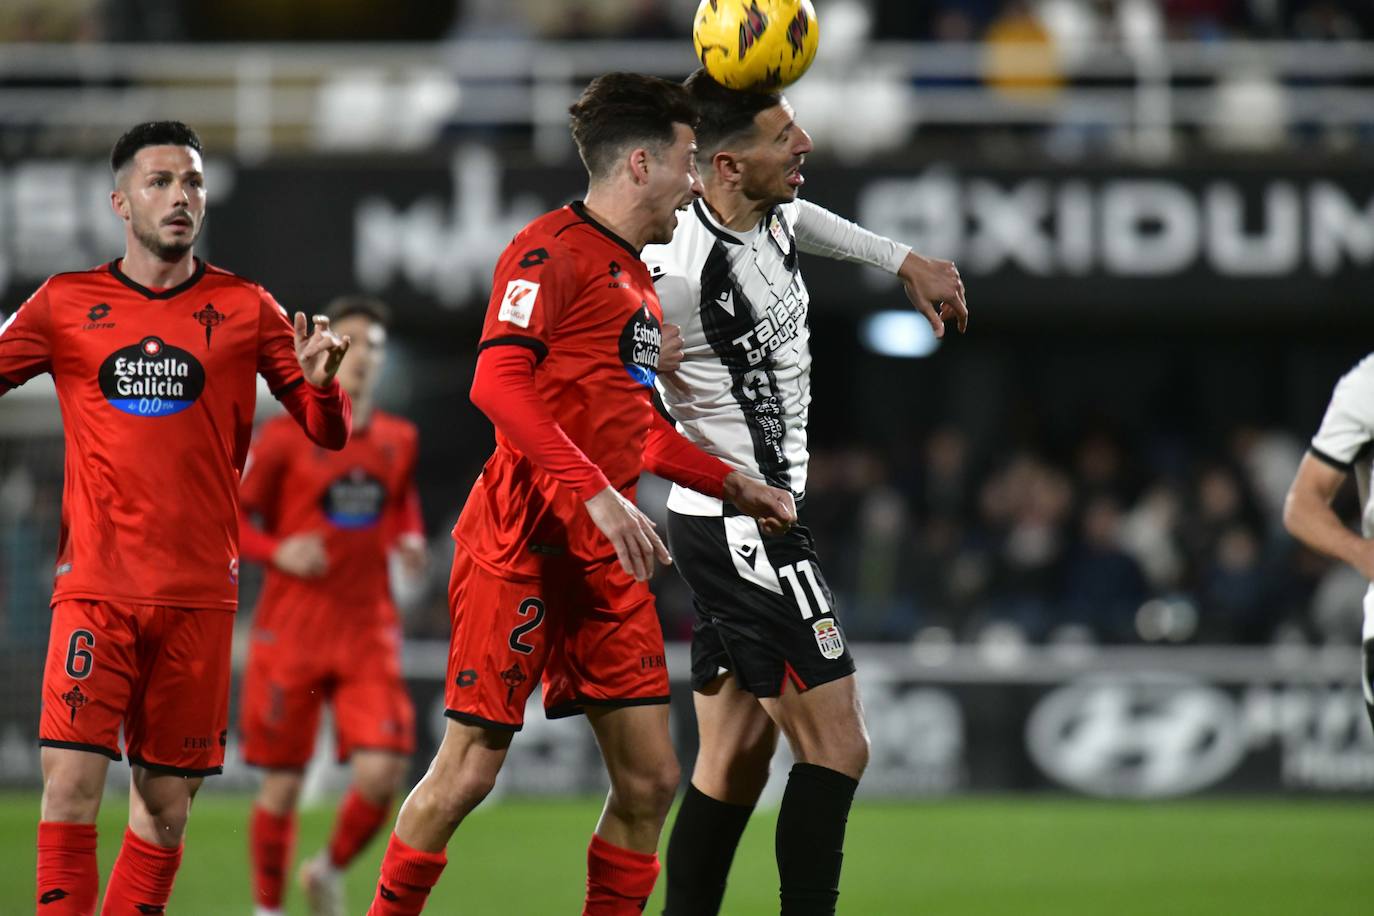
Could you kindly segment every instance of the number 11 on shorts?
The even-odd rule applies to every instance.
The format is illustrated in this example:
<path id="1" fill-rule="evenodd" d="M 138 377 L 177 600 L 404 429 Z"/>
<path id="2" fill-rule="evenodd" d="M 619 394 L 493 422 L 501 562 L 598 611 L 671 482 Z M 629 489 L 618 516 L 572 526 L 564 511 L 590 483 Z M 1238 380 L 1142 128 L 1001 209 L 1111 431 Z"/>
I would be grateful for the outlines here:
<path id="1" fill-rule="evenodd" d="M 828 616 L 831 611 L 817 580 L 810 559 L 803 559 L 795 563 L 779 567 L 777 571 L 780 578 L 787 581 L 799 608 L 803 620 L 808 620 L 815 616 L 812 603 L 821 616 Z M 807 595 L 808 589 L 804 588 L 801 582 L 803 576 L 809 586 L 810 600 Z"/>

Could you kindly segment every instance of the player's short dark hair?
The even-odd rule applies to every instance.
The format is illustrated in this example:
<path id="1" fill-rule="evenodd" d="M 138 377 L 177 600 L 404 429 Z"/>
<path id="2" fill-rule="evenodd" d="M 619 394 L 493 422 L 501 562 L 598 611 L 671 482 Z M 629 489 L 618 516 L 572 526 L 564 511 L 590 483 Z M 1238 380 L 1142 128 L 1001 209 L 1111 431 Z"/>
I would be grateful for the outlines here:
<path id="1" fill-rule="evenodd" d="M 692 73 L 684 83 L 698 114 L 696 133 L 698 146 L 703 162 L 735 141 L 741 141 L 756 126 L 754 119 L 760 113 L 782 102 L 782 93 L 731 89 L 723 86 L 710 77 L 703 67 Z"/>
<path id="2" fill-rule="evenodd" d="M 202 144 L 195 131 L 180 121 L 154 121 L 141 123 L 131 128 L 120 137 L 113 146 L 110 159 L 112 171 L 117 174 L 128 164 L 141 149 L 150 146 L 170 145 L 190 147 L 198 153 L 202 152 Z"/>
<path id="3" fill-rule="evenodd" d="M 636 146 L 661 148 L 674 142 L 674 124 L 696 125 L 696 111 L 684 87 L 661 78 L 626 72 L 612 72 L 594 79 L 570 108 L 572 135 L 582 160 L 593 180 L 608 177 L 621 153 Z"/>
<path id="4" fill-rule="evenodd" d="M 389 328 L 392 318 L 391 308 L 383 301 L 374 297 L 355 294 L 350 294 L 337 297 L 326 306 L 324 313 L 333 323 L 346 318 L 360 315 L 385 328 Z"/>

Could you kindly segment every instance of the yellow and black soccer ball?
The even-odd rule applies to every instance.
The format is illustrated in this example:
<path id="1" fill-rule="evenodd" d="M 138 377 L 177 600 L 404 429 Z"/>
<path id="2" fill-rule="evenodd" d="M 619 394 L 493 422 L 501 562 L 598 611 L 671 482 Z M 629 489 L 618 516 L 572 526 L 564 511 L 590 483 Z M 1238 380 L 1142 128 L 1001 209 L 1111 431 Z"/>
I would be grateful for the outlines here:
<path id="1" fill-rule="evenodd" d="M 702 0 L 694 18 L 693 37 L 696 54 L 712 78 L 730 89 L 772 91 L 791 85 L 805 73 L 816 55 L 819 35 L 815 10 L 810 0 Z"/>

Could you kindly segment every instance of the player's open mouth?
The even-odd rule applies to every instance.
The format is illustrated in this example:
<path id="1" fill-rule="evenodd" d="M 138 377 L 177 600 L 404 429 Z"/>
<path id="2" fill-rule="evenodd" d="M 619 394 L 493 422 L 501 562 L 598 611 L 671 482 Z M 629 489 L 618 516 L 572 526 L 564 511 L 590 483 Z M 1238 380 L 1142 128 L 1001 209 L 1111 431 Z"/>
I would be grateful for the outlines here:
<path id="1" fill-rule="evenodd" d="M 786 179 L 789 186 L 793 188 L 799 188 L 804 184 L 805 180 L 800 170 L 800 165 L 791 169 L 787 172 Z"/>

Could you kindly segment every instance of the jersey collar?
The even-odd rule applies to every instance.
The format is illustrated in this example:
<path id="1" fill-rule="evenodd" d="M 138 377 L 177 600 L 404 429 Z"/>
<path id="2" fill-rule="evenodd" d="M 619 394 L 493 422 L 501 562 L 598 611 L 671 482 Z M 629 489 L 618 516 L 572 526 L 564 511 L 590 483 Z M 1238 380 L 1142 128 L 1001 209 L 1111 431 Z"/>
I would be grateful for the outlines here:
<path id="1" fill-rule="evenodd" d="M 723 241 L 732 244 L 743 244 L 743 240 L 729 232 L 720 224 L 716 220 L 702 200 L 698 198 L 693 203 L 693 208 L 700 222 L 713 234 Z"/>
<path id="2" fill-rule="evenodd" d="M 639 251 L 627 241 L 593 218 L 587 210 L 583 201 L 577 200 L 569 204 L 569 208 L 583 221 L 625 249 L 637 259 L 641 256 Z"/>
<path id="3" fill-rule="evenodd" d="M 109 263 L 108 267 L 111 274 L 119 281 L 132 290 L 149 299 L 160 300 L 171 299 L 193 287 L 204 275 L 206 268 L 205 262 L 199 258 L 193 258 L 195 265 L 195 269 L 189 278 L 176 286 L 158 291 L 150 289 L 134 281 L 121 271 L 119 264 L 121 259 L 117 259 Z"/>

